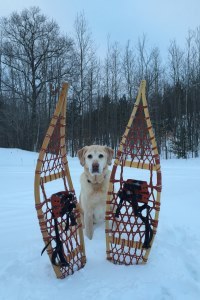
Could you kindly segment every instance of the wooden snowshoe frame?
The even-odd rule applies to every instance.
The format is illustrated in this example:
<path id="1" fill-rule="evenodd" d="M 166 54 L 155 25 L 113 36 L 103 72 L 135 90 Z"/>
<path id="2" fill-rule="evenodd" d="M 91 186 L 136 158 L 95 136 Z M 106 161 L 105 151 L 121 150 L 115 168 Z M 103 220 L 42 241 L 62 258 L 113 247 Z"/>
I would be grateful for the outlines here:
<path id="1" fill-rule="evenodd" d="M 73 186 L 69 170 L 67 158 L 65 135 L 66 119 L 66 97 L 68 89 L 68 84 L 64 82 L 56 108 L 45 137 L 39 154 L 35 174 L 35 203 L 40 227 L 44 242 L 47 248 L 47 251 L 57 278 L 63 278 L 73 273 L 83 267 L 86 262 L 83 232 L 80 215 L 80 211 Z M 67 219 L 67 215 L 61 216 L 54 219 L 55 217 L 52 213 L 51 195 L 61 191 L 69 192 L 73 197 L 73 201 L 74 205 L 73 214 L 75 218 L 75 225 L 71 224 L 68 217 L 69 228 L 66 230 L 65 226 Z M 62 253 L 67 264 L 64 267 L 62 263 L 52 264 L 52 255 L 55 254 L 56 244 L 56 240 L 55 225 L 59 232 L 59 244 L 62 243 Z M 54 185 L 57 179 L 56 186 L 59 185 L 59 190 L 53 190 L 50 185 Z M 47 191 L 47 184 L 50 191 Z"/>
<path id="2" fill-rule="evenodd" d="M 149 254 L 157 229 L 160 206 L 161 186 L 161 171 L 159 155 L 153 130 L 149 114 L 145 92 L 146 82 L 144 79 L 141 83 L 134 107 L 120 144 L 113 167 L 111 174 L 106 206 L 106 247 L 107 259 L 117 264 L 123 264 L 127 265 L 143 263 L 147 262 Z M 144 223 L 138 216 L 134 214 L 133 206 L 124 200 L 122 211 L 120 217 L 116 219 L 116 210 L 119 205 L 119 190 L 122 191 L 125 181 L 124 174 L 127 168 L 133 168 L 132 179 L 138 179 L 134 173 L 142 171 L 136 171 L 136 169 L 145 170 L 145 174 L 148 177 L 147 184 L 149 195 L 147 209 L 148 207 L 148 222 L 152 234 L 149 246 L 145 246 L 146 232 Z M 138 202 L 137 204 L 140 209 L 142 204 Z M 115 186 L 118 186 L 117 191 Z"/>

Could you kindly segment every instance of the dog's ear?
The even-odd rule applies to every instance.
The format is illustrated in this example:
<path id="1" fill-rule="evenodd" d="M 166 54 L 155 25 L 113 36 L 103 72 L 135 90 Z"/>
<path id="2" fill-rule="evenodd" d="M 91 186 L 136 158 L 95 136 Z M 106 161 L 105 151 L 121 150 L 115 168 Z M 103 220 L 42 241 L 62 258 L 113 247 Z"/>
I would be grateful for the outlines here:
<path id="1" fill-rule="evenodd" d="M 85 156 L 84 155 L 87 150 L 88 147 L 86 146 L 82 148 L 83 149 L 78 150 L 77 155 L 78 153 L 78 157 L 80 161 L 80 163 L 83 167 L 85 164 Z"/>
<path id="2" fill-rule="evenodd" d="M 112 160 L 114 152 L 114 150 L 109 147 L 105 146 L 105 151 L 107 152 L 108 156 L 107 161 L 108 165 L 111 165 L 112 164 Z"/>

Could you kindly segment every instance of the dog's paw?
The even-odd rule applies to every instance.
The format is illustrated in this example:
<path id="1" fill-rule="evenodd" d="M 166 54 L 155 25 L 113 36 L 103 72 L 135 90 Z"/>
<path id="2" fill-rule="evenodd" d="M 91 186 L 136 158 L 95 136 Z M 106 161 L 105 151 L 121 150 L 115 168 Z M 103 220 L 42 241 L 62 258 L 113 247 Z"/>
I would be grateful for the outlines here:
<path id="1" fill-rule="evenodd" d="M 85 215 L 85 221 L 84 219 L 85 227 L 85 235 L 91 240 L 93 236 L 93 218 L 89 215 Z"/>
<path id="2" fill-rule="evenodd" d="M 93 234 L 94 233 L 89 232 L 91 233 L 86 233 L 86 235 L 88 238 L 88 239 L 92 240 Z"/>
<path id="3" fill-rule="evenodd" d="M 88 239 L 92 240 L 93 235 L 93 231 L 92 228 L 85 228 L 85 234 L 88 238 Z"/>

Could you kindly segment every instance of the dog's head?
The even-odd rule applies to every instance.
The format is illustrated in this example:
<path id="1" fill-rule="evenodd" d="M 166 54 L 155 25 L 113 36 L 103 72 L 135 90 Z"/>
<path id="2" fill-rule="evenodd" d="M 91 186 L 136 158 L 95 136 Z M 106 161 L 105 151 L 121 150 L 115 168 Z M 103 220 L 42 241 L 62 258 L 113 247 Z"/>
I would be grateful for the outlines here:
<path id="1" fill-rule="evenodd" d="M 94 145 L 90 145 L 92 146 L 86 146 L 79 150 L 78 153 L 78 157 L 82 166 L 89 171 L 89 172 L 92 176 L 97 175 L 101 175 L 108 165 L 111 165 L 114 151 L 110 148 L 106 146 Z"/>

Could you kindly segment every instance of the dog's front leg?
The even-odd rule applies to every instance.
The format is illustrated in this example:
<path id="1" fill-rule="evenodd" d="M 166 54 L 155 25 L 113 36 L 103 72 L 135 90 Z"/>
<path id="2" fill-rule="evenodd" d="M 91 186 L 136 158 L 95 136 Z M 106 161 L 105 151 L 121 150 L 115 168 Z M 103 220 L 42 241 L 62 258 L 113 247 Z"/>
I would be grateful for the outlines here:
<path id="1" fill-rule="evenodd" d="M 90 210 L 86 212 L 84 212 L 84 217 L 85 229 L 85 233 L 87 237 L 91 240 L 93 235 L 93 212 L 94 211 Z"/>
<path id="2" fill-rule="evenodd" d="M 84 230 L 85 227 L 84 220 L 84 211 L 82 207 L 81 200 L 81 194 L 79 197 L 79 207 L 81 218 L 81 222 Z"/>

